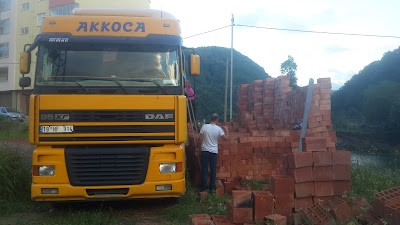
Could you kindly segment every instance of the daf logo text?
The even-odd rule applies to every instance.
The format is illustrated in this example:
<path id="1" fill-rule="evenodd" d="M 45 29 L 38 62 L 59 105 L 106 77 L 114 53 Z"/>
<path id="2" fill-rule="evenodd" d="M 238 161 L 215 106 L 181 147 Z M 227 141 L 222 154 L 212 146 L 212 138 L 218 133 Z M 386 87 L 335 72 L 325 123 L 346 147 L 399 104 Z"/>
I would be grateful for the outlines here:
<path id="1" fill-rule="evenodd" d="M 145 119 L 148 120 L 167 120 L 175 118 L 173 114 L 145 114 Z"/>

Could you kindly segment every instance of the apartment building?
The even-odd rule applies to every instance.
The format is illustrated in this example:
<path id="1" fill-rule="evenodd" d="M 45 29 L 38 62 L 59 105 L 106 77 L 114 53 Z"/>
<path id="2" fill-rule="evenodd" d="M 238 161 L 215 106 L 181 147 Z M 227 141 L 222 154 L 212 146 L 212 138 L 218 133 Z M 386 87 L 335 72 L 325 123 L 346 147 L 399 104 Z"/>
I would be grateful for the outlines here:
<path id="1" fill-rule="evenodd" d="M 19 55 L 24 49 L 25 45 L 33 42 L 35 37 L 40 31 L 40 26 L 45 16 L 54 16 L 71 15 L 74 8 L 103 8 L 146 9 L 150 8 L 150 0 L 117 0 L 109 1 L 87 0 L 0 0 L 0 106 L 13 107 L 27 114 L 29 106 L 29 95 L 33 88 L 33 81 L 31 87 L 26 88 L 23 92 L 19 86 L 19 79 L 21 76 L 19 72 Z M 33 78 L 35 68 L 35 59 L 33 56 L 32 60 L 31 73 L 26 75 Z M 35 52 L 31 55 L 35 56 Z"/>

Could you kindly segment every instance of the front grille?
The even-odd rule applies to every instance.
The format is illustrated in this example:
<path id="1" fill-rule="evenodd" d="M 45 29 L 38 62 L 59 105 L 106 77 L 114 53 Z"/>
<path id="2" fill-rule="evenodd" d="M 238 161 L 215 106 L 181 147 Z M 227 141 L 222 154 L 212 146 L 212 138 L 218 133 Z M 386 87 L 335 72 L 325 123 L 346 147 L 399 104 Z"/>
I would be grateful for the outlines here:
<path id="1" fill-rule="evenodd" d="M 146 146 L 93 146 L 81 147 L 77 146 L 67 147 L 65 150 L 65 155 L 68 174 L 71 185 L 76 186 L 90 186 L 113 185 L 133 185 L 142 184 L 145 179 L 147 171 L 150 152 L 150 147 Z"/>
<path id="2" fill-rule="evenodd" d="M 66 110 L 40 110 L 40 122 L 174 122 L 175 113 L 174 110 L 72 110 L 74 111 Z"/>

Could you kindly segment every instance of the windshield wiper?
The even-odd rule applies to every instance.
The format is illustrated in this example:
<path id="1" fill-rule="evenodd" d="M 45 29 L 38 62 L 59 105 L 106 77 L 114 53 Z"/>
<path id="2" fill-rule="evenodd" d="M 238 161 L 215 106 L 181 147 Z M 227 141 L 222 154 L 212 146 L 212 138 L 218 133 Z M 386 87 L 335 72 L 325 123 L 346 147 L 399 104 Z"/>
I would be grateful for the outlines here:
<path id="1" fill-rule="evenodd" d="M 127 90 L 118 80 L 114 79 L 109 79 L 115 82 L 125 93 L 125 94 L 129 94 Z"/>
<path id="2" fill-rule="evenodd" d="M 160 89 L 164 91 L 165 94 L 169 94 L 168 93 L 165 88 L 162 87 L 158 82 L 159 81 L 153 80 L 147 80 L 148 82 L 152 82 L 157 85 Z M 146 80 L 143 80 L 143 82 L 146 82 Z M 135 79 L 134 81 L 136 81 Z"/>
<path id="3" fill-rule="evenodd" d="M 159 84 L 157 80 L 153 80 L 137 79 L 129 79 L 128 81 L 143 82 L 150 82 L 156 84 L 158 88 L 159 87 L 165 94 L 168 94 L 167 90 Z"/>
<path id="4" fill-rule="evenodd" d="M 100 78 L 94 77 L 92 78 L 80 79 L 80 81 L 83 80 L 99 80 L 112 81 L 118 85 L 123 91 L 125 94 L 129 94 L 129 92 L 127 90 L 118 80 L 110 78 Z M 88 89 L 86 88 L 82 85 L 81 85 L 77 80 L 73 81 L 81 87 L 85 89 L 86 93 L 89 93 Z"/>
<path id="5" fill-rule="evenodd" d="M 73 81 L 87 93 L 89 93 L 89 90 L 77 81 L 75 80 Z"/>

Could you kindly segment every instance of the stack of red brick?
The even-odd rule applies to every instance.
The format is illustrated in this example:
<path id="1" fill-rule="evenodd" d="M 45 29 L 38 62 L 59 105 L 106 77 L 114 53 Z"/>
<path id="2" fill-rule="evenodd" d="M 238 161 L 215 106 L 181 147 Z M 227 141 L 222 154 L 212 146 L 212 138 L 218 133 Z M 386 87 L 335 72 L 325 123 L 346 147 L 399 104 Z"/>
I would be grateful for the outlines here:
<path id="1" fill-rule="evenodd" d="M 287 160 L 286 167 L 289 175 L 293 177 L 295 181 L 295 206 L 296 210 L 308 207 L 319 202 L 318 200 L 335 196 L 339 196 L 346 192 L 350 191 L 351 186 L 350 182 L 351 178 L 350 163 L 350 152 L 346 151 L 335 151 L 331 152 L 328 151 L 324 152 L 302 152 L 287 154 Z"/>
<path id="2" fill-rule="evenodd" d="M 373 205 L 376 213 L 385 220 L 389 224 L 400 224 L 400 187 L 394 187 L 375 194 L 375 199 Z"/>
<path id="3" fill-rule="evenodd" d="M 271 175 L 278 175 L 287 173 L 283 164 L 286 154 L 299 151 L 300 130 L 291 130 L 297 124 L 302 123 L 307 91 L 307 87 L 301 87 L 293 90 L 289 86 L 289 80 L 287 76 L 253 81 L 251 84 L 241 84 L 238 91 L 238 118 L 226 124 L 230 131 L 229 141 L 221 141 L 219 145 L 219 158 L 217 166 L 217 177 L 225 182 L 231 182 L 238 177 L 243 177 L 249 179 L 270 179 Z M 303 151 L 309 152 L 318 151 L 335 151 L 336 136 L 332 126 L 330 111 L 331 103 L 330 99 L 331 85 L 329 78 L 322 78 L 317 80 L 317 84 L 314 85 L 311 105 L 308 120 L 306 136 L 302 141 Z M 198 157 L 194 156 L 193 133 L 189 133 L 191 143 L 187 153 L 190 160 L 189 166 L 197 165 Z M 192 170 L 199 171 L 198 166 Z"/>

